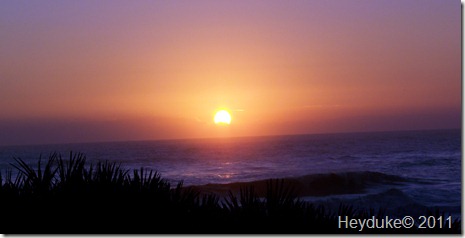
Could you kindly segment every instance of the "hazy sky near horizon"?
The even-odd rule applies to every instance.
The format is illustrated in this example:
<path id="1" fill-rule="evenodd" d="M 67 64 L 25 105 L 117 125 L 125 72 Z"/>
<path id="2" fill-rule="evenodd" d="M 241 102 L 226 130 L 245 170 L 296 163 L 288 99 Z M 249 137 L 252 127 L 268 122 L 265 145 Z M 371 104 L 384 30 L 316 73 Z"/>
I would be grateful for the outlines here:
<path id="1" fill-rule="evenodd" d="M 79 142 L 263 135 L 455 128 L 461 128 L 461 2 L 449 0 L 361 0 L 339 1 L 314 0 L 268 1 L 211 1 L 46 1 L 0 1 L 0 145 L 14 144 Z M 227 108 L 232 114 L 231 126 L 218 126 L 213 123 L 213 115 L 218 108 Z"/>

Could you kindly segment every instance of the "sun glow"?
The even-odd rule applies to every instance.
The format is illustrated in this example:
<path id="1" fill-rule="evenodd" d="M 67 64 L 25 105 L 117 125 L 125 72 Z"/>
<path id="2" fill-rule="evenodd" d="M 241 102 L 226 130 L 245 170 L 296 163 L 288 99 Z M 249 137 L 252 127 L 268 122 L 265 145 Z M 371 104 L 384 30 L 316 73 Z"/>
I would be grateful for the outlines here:
<path id="1" fill-rule="evenodd" d="M 231 118 L 230 113 L 225 110 L 221 110 L 215 113 L 214 120 L 215 124 L 228 124 L 228 126 L 231 122 Z"/>

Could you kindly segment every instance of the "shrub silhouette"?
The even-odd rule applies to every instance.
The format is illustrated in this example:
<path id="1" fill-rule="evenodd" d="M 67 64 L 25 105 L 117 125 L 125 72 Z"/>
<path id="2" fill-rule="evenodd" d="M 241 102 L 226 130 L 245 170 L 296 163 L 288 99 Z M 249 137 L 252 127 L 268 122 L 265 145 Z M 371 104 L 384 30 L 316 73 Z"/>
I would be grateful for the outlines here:
<path id="1" fill-rule="evenodd" d="M 3 234 L 320 234 L 361 233 L 356 230 L 337 229 L 338 215 L 354 218 L 382 217 L 384 213 L 383 208 L 376 212 L 372 209 L 359 211 L 348 205 L 341 204 L 337 212 L 331 211 L 323 206 L 315 206 L 298 198 L 296 190 L 281 179 L 271 179 L 267 181 L 265 195 L 259 195 L 253 186 L 241 187 L 238 195 L 230 191 L 226 198 L 222 198 L 215 194 L 200 195 L 199 191 L 184 187 L 182 181 L 173 186 L 156 172 L 142 168 L 131 171 L 123 168 L 118 164 L 106 161 L 95 164 L 87 164 L 85 154 L 70 152 L 68 160 L 63 159 L 60 154 L 52 153 L 44 165 L 40 156 L 36 167 L 29 165 L 19 158 L 14 158 L 15 163 L 11 165 L 17 171 L 8 170 L 0 175 L 0 203 L 2 214 L 0 230 Z M 452 229 L 430 229 L 366 230 L 367 233 L 461 233 L 461 221 L 457 219 L 452 222 Z M 432 215 L 445 215 L 436 210 Z"/>

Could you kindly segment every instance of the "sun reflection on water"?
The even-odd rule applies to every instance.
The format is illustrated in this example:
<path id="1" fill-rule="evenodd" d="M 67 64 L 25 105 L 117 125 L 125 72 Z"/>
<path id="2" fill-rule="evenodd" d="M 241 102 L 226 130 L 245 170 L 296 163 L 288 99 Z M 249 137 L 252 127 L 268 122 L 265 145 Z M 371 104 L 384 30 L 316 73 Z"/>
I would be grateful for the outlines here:
<path id="1" fill-rule="evenodd" d="M 217 176 L 220 178 L 224 179 L 228 179 L 232 178 L 235 174 L 236 173 L 225 173 L 223 174 L 218 174 Z"/>

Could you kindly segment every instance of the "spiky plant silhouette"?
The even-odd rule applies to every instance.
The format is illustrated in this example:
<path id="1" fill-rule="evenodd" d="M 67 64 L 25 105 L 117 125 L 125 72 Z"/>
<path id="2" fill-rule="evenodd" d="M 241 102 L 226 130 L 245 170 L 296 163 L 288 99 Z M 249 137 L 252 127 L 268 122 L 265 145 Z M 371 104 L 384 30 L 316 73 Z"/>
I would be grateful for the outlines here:
<path id="1" fill-rule="evenodd" d="M 199 191 L 184 187 L 182 181 L 173 186 L 157 172 L 142 168 L 130 171 L 118 164 L 107 161 L 88 164 L 84 154 L 70 152 L 68 159 L 63 159 L 60 154 L 52 153 L 44 164 L 40 155 L 36 166 L 28 164 L 20 158 L 14 158 L 12 166 L 16 171 L 10 169 L 0 175 L 0 203 L 2 214 L 0 222 L 0 231 L 4 234 L 125 234 L 320 234 L 359 233 L 355 230 L 337 228 L 337 216 L 347 216 L 360 219 L 383 216 L 385 210 L 358 210 L 349 205 L 341 204 L 337 211 L 332 211 L 322 205 L 318 206 L 305 202 L 298 197 L 295 188 L 281 179 L 271 179 L 267 181 L 265 194 L 259 194 L 253 186 L 240 187 L 238 195 L 230 191 L 226 199 L 214 194 L 201 195 Z M 380 230 L 367 230 L 366 233 L 435 233 L 439 234 L 452 233 L 461 234 L 461 220 L 455 219 L 451 223 L 451 229 L 418 229 Z M 436 216 L 445 215 L 437 210 L 429 214 Z M 449 226 L 444 221 L 443 227 Z"/>

